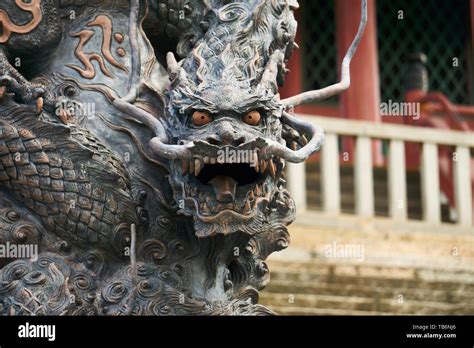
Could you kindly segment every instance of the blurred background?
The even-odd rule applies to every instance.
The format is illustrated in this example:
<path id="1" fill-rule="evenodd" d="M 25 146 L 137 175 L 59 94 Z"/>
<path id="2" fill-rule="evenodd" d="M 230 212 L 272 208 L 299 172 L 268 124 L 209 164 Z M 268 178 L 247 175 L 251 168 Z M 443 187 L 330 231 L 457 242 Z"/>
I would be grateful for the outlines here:
<path id="1" fill-rule="evenodd" d="M 304 164 L 288 165 L 287 184 L 299 209 L 296 222 L 290 226 L 291 244 L 285 251 L 271 255 L 268 262 L 271 273 L 271 282 L 262 293 L 260 301 L 281 315 L 372 314 L 474 314 L 474 237 L 473 214 L 474 168 L 474 0 L 368 0 L 368 23 L 364 37 L 351 64 L 351 88 L 342 94 L 316 104 L 300 106 L 293 110 L 298 116 L 322 126 L 328 135 L 323 149 Z M 297 40 L 300 49 L 295 51 L 289 65 L 291 71 L 281 92 L 282 98 L 333 84 L 338 80 L 340 63 L 357 30 L 360 18 L 360 0 L 300 0 L 300 9 L 295 13 L 299 24 Z"/>

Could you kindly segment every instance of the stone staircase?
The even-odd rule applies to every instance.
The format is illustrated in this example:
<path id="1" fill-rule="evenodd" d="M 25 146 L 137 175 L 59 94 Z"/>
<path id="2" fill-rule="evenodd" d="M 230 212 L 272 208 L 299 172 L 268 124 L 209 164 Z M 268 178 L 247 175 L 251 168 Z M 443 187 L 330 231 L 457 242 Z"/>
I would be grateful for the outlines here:
<path id="1" fill-rule="evenodd" d="M 474 270 L 443 270 L 424 267 L 414 267 L 339 263 L 320 261 L 288 262 L 272 260 L 269 264 L 271 272 L 271 281 L 267 288 L 261 292 L 260 303 L 264 304 L 280 315 L 409 315 L 413 314 L 436 315 L 451 315 L 474 314 Z"/>

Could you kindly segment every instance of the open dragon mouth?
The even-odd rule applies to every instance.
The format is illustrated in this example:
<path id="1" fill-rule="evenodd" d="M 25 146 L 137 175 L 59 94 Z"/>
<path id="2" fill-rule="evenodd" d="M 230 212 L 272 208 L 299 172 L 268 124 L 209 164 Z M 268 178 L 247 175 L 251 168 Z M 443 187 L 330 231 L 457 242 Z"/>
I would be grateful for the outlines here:
<path id="1" fill-rule="evenodd" d="M 245 160 L 232 159 L 226 160 L 218 157 L 194 155 L 191 160 L 175 161 L 175 170 L 181 173 L 180 188 L 185 206 L 197 212 L 198 216 L 209 218 L 213 217 L 224 211 L 229 211 L 239 215 L 252 215 L 259 202 L 269 200 L 276 185 L 276 179 L 283 169 L 283 161 L 274 157 L 267 159 L 259 159 L 257 151 L 254 155 L 248 155 Z"/>
<path id="2" fill-rule="evenodd" d="M 225 203 L 230 203 L 234 201 L 237 187 L 260 182 L 265 177 L 253 169 L 256 168 L 246 164 L 225 164 L 215 164 L 205 165 L 197 177 L 200 182 L 205 185 L 211 185 L 218 202 Z"/>
<path id="3" fill-rule="evenodd" d="M 200 182 L 204 184 L 212 183 L 213 180 L 218 177 L 227 177 L 234 180 L 238 185 L 246 185 L 256 181 L 263 176 L 254 169 L 257 168 L 245 163 L 235 164 L 231 164 L 225 163 L 223 164 L 213 164 L 205 165 L 197 177 Z"/>

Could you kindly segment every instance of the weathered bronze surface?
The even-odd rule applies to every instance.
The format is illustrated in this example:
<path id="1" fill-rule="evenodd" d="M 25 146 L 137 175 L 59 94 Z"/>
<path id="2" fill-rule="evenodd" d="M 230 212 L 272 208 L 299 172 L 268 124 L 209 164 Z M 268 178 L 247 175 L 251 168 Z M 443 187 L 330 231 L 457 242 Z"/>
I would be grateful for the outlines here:
<path id="1" fill-rule="evenodd" d="M 286 248 L 290 240 L 286 226 L 295 219 L 295 205 L 284 186 L 284 162 L 301 162 L 321 147 L 325 134 L 286 112 L 289 107 L 348 88 L 347 83 L 285 100 L 279 99 L 278 86 L 283 84 L 287 61 L 293 51 L 296 24 L 292 11 L 299 6 L 295 0 L 253 0 L 244 2 L 219 0 L 160 0 L 151 2 L 134 0 L 14 0 L 0 2 L 0 86 L 0 245 L 38 246 L 38 259 L 0 258 L 0 315 L 113 315 L 272 314 L 258 303 L 258 292 L 271 278 L 264 260 L 273 252 Z M 343 68 L 348 66 L 358 39 Z"/>

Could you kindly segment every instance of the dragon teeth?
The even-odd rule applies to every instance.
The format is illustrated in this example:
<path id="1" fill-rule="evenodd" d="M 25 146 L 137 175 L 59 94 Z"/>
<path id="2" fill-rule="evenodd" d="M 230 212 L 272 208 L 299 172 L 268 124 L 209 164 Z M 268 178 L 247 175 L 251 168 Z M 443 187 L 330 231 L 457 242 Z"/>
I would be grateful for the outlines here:
<path id="1" fill-rule="evenodd" d="M 198 176 L 202 168 L 202 164 L 200 159 L 196 158 L 194 162 L 195 170 L 195 176 Z"/>
<path id="2" fill-rule="evenodd" d="M 194 174 L 195 170 L 195 164 L 194 160 L 190 160 L 189 163 L 189 173 Z"/>
<path id="3" fill-rule="evenodd" d="M 182 160 L 182 172 L 184 176 L 189 173 L 198 176 L 203 168 L 207 164 L 215 164 L 218 162 L 216 157 L 204 156 L 203 158 L 195 157 L 190 160 Z M 231 163 L 248 163 L 253 165 L 255 172 L 263 174 L 268 171 L 271 176 L 275 179 L 277 168 L 276 170 L 276 165 L 272 158 L 268 159 L 269 160 L 262 159 L 259 161 L 257 153 L 254 153 L 252 159 L 247 162 L 237 161 Z"/>
<path id="4" fill-rule="evenodd" d="M 309 142 L 308 141 L 305 135 L 303 134 L 301 137 L 302 144 L 305 145 Z"/>
<path id="5" fill-rule="evenodd" d="M 40 114 L 43 110 L 44 105 L 44 101 L 43 97 L 38 97 L 36 101 L 37 109 L 37 113 Z"/>
<path id="6" fill-rule="evenodd" d="M 275 166 L 275 164 L 274 164 L 272 159 L 270 158 L 268 161 L 268 167 L 270 174 L 273 177 L 271 178 L 275 178 L 276 171 Z"/>
<path id="7" fill-rule="evenodd" d="M 244 214 L 250 212 L 251 208 L 249 200 L 246 200 L 243 210 L 243 212 Z"/>
<path id="8" fill-rule="evenodd" d="M 70 115 L 69 112 L 64 109 L 60 109 L 59 116 L 60 119 L 63 124 L 68 124 L 69 122 Z"/>
<path id="9" fill-rule="evenodd" d="M 282 169 L 283 170 L 284 170 L 286 166 L 286 162 L 282 159 L 280 157 L 280 162 Z"/>
<path id="10" fill-rule="evenodd" d="M 182 174 L 185 175 L 189 172 L 189 168 L 188 161 L 186 160 L 182 160 Z"/>
<path id="11" fill-rule="evenodd" d="M 254 197 L 254 192 L 252 191 L 250 191 L 248 197 L 249 200 L 254 200 L 255 196 Z"/>
<path id="12" fill-rule="evenodd" d="M 254 168 L 257 173 L 259 172 L 259 165 L 258 156 L 256 152 L 254 152 L 253 155 L 253 160 Z"/>

